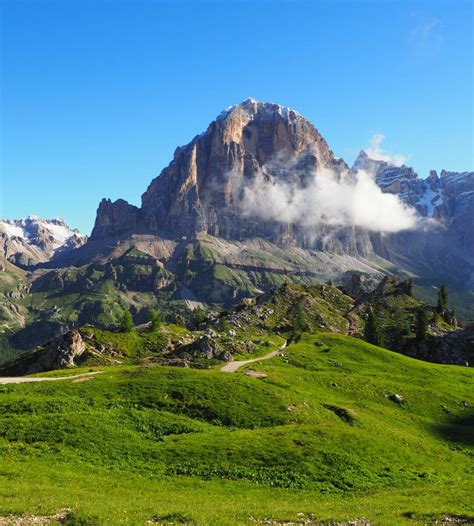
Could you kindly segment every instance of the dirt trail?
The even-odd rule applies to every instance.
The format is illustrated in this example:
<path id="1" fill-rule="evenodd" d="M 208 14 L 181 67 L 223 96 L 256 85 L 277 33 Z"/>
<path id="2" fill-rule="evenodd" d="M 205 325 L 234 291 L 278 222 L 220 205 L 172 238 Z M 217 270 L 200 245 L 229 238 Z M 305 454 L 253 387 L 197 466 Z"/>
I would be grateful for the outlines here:
<path id="1" fill-rule="evenodd" d="M 242 367 L 249 364 L 269 359 L 274 357 L 278 355 L 285 349 L 287 345 L 287 341 L 285 341 L 283 345 L 277 350 L 275 350 L 266 355 L 252 359 L 245 360 L 241 361 L 234 361 L 230 362 L 219 369 L 223 372 L 231 372 L 229 373 L 235 372 Z"/>
<path id="2" fill-rule="evenodd" d="M 74 379 L 84 377 L 89 377 L 96 374 L 100 374 L 104 371 L 94 371 L 96 372 L 91 372 L 74 375 L 69 376 L 55 377 L 0 377 L 0 384 L 11 384 L 26 383 L 48 381 L 53 381 L 70 379 Z"/>

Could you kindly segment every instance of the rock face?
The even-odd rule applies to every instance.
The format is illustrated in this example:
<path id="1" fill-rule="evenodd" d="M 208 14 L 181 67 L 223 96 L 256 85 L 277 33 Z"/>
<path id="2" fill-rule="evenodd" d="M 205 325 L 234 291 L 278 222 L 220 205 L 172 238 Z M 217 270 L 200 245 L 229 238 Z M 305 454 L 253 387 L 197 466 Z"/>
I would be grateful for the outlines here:
<path id="1" fill-rule="evenodd" d="M 464 366 L 473 366 L 474 354 L 474 326 L 469 326 L 464 329 L 454 331 L 435 337 L 428 338 L 428 341 L 421 345 L 413 355 L 418 358 L 435 363 L 452 364 Z"/>
<path id="2" fill-rule="evenodd" d="M 97 216 L 94 229 L 91 238 L 97 238 L 120 237 L 134 232 L 138 224 L 139 210 L 138 208 L 128 203 L 124 200 L 120 199 L 114 202 L 109 199 L 103 199 L 100 204 L 97 212 Z"/>
<path id="3" fill-rule="evenodd" d="M 0 369 L 0 373 L 8 375 L 25 375 L 74 366 L 87 354 L 86 347 L 79 331 L 74 329 L 63 335 L 53 340 L 43 348 L 20 356 L 16 361 L 9 364 L 4 369 Z"/>
<path id="4" fill-rule="evenodd" d="M 79 233 L 76 229 L 72 229 L 61 219 L 45 220 L 35 216 L 29 216 L 28 218 L 19 220 L 0 220 L 0 256 L 17 265 L 25 267 L 53 259 L 85 244 L 87 237 Z"/>
<path id="5" fill-rule="evenodd" d="M 199 231 L 226 238 L 266 237 L 275 241 L 279 241 L 292 234 L 274 224 L 264 224 L 260 221 L 242 220 L 242 212 L 240 208 L 242 193 L 249 184 L 268 177 L 266 166 L 271 165 L 272 171 L 287 179 L 292 178 L 295 185 L 304 183 L 304 178 L 310 172 L 322 168 L 327 168 L 340 172 L 347 168 L 343 162 L 336 159 L 323 138 L 312 124 L 294 111 L 274 104 L 260 103 L 248 98 L 244 103 L 232 107 L 224 112 L 210 125 L 205 133 L 195 138 L 186 147 L 176 149 L 173 162 L 150 185 L 142 198 L 143 220 L 150 230 L 163 229 L 186 236 Z"/>

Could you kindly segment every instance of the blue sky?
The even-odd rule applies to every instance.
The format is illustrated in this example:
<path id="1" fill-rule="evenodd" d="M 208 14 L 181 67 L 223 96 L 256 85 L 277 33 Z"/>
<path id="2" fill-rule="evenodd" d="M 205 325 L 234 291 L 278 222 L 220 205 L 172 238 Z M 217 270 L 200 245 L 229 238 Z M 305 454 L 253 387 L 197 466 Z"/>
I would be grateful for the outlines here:
<path id="1" fill-rule="evenodd" d="M 204 130 L 223 108 L 249 97 L 291 106 L 311 120 L 325 137 L 336 154 L 350 163 L 377 133 L 386 136 L 380 147 L 392 154 L 403 155 L 425 177 L 429 169 L 473 170 L 473 17 L 471 1 L 299 1 L 147 1 L 6 1 L 0 2 L 2 43 L 1 54 L 2 181 L 0 217 L 15 218 L 36 214 L 45 217 L 64 217 L 67 222 L 88 234 L 93 226 L 97 205 L 102 197 L 123 198 L 137 205 L 148 184 L 170 162 L 175 148 Z"/>

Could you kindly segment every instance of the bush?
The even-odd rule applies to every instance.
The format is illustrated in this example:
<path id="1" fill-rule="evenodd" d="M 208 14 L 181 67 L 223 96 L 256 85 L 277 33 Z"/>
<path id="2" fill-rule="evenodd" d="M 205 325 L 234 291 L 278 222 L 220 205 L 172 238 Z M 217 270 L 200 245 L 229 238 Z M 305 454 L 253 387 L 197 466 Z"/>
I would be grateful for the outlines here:
<path id="1" fill-rule="evenodd" d="M 193 315 L 196 322 L 198 324 L 205 322 L 207 318 L 207 313 L 200 305 L 193 310 Z"/>

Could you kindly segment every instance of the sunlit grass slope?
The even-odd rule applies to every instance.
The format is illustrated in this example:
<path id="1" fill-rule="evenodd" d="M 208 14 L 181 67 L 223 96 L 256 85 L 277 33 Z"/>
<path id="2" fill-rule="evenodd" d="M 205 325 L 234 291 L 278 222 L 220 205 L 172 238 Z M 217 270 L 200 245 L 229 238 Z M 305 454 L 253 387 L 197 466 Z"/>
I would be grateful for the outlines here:
<path id="1" fill-rule="evenodd" d="M 473 373 L 472 369 L 423 363 L 341 335 L 305 335 L 299 343 L 291 345 L 282 357 L 251 365 L 268 376 L 259 379 L 245 375 L 246 368 L 236 373 L 161 367 L 110 367 L 93 379 L 0 386 L 0 515 L 33 513 L 45 514 L 72 507 L 80 524 L 145 524 L 148 520 L 210 524 L 252 524 L 253 519 L 304 520 L 297 513 L 314 514 L 318 522 L 366 517 L 377 525 L 431 524 L 444 513 L 473 518 Z"/>

